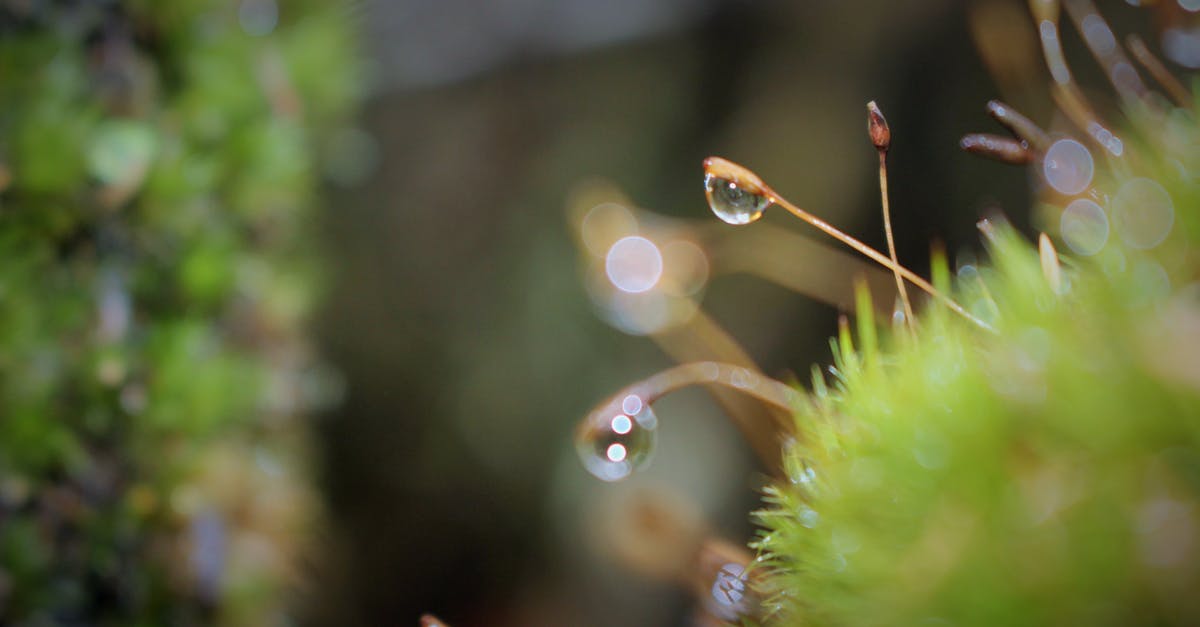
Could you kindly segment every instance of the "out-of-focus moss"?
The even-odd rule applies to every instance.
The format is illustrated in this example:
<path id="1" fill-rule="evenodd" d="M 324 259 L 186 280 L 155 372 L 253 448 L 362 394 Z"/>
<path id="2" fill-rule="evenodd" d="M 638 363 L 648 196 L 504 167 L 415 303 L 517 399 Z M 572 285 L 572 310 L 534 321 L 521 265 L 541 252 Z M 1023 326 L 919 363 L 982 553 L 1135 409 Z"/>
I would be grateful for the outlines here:
<path id="1" fill-rule="evenodd" d="M 360 87 L 346 9 L 338 2 L 309 1 L 130 0 L 101 3 L 0 3 L 0 283 L 0 623 L 168 624 L 213 621 L 234 624 L 265 624 L 287 614 L 287 590 L 296 582 L 304 540 L 317 515 L 303 462 L 306 445 L 301 413 L 313 403 L 311 380 L 319 370 L 303 337 L 303 319 L 318 289 L 307 233 L 317 185 L 317 149 L 335 135 Z"/>

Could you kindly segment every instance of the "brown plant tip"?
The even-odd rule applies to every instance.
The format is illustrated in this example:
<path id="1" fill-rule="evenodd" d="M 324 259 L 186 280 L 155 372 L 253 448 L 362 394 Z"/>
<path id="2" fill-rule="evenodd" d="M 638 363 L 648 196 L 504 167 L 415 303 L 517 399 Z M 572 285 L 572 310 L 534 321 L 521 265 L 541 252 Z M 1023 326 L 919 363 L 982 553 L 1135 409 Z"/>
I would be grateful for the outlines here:
<path id="1" fill-rule="evenodd" d="M 886 120 L 875 101 L 871 101 L 867 104 L 868 116 L 868 129 L 871 140 L 876 149 L 882 152 L 886 152 L 890 147 L 891 138 L 890 129 Z"/>
<path id="2" fill-rule="evenodd" d="M 766 196 L 772 196 L 770 189 L 758 176 L 745 167 L 720 157 L 710 156 L 704 160 L 703 167 L 706 175 L 732 182 L 736 184 L 746 192 Z"/>
<path id="3" fill-rule="evenodd" d="M 1026 142 L 1036 151 L 1042 151 L 1049 146 L 1050 140 L 1047 134 L 1033 122 L 1009 105 L 997 100 L 992 100 L 987 103 L 987 111 L 989 115 L 1015 135 Z"/>
<path id="4" fill-rule="evenodd" d="M 960 147 L 967 152 L 982 156 L 1013 165 L 1025 165 L 1034 161 L 1035 155 L 1026 142 L 992 134 L 979 133 L 965 135 L 960 141 Z"/>

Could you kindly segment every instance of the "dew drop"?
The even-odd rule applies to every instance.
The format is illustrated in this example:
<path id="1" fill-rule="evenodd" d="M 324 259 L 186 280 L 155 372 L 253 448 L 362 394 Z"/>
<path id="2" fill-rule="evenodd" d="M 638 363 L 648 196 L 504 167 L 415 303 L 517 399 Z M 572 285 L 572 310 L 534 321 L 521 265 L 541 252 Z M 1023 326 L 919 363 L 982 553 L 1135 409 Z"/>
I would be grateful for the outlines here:
<path id="1" fill-rule="evenodd" d="M 576 449 L 584 466 L 591 474 L 604 481 L 617 481 L 625 478 L 646 465 L 651 457 L 656 439 L 657 419 L 650 407 L 638 396 L 630 395 L 623 398 L 618 409 L 612 405 L 589 416 L 577 432 Z M 636 412 L 621 413 L 635 408 Z"/>
<path id="2" fill-rule="evenodd" d="M 134 185 L 143 179 L 152 163 L 157 146 L 157 137 L 152 128 L 140 122 L 128 120 L 111 120 L 98 127 L 87 152 L 87 160 L 90 173 L 103 185 Z"/>
<path id="3" fill-rule="evenodd" d="M 740 616 L 746 612 L 746 597 L 747 593 L 744 569 L 740 564 L 730 562 L 722 566 L 716 574 L 711 590 L 712 608 L 717 616 L 728 621 L 736 620 Z"/>
<path id="4" fill-rule="evenodd" d="M 1164 31 L 1162 37 L 1162 46 L 1164 54 L 1171 60 L 1178 64 L 1188 68 L 1200 68 L 1200 27 L 1185 28 L 1181 27 L 1172 27 Z"/>
<path id="5" fill-rule="evenodd" d="M 819 518 L 819 514 L 814 510 L 806 506 L 801 505 L 798 514 L 799 521 L 802 526 L 806 528 L 813 528 L 818 524 Z"/>
<path id="6" fill-rule="evenodd" d="M 1094 172 L 1094 161 L 1088 149 L 1076 140 L 1065 138 L 1054 142 L 1046 152 L 1043 163 L 1043 173 L 1048 184 L 1059 193 L 1073 195 L 1082 192 L 1090 185 Z"/>
<path id="7" fill-rule="evenodd" d="M 1174 206 L 1170 195 L 1159 183 L 1147 178 L 1134 178 L 1123 184 L 1112 201 L 1115 226 L 1123 241 L 1132 248 L 1145 250 L 1157 246 L 1167 237 L 1174 223 Z"/>
<path id="8" fill-rule="evenodd" d="M 1081 198 L 1073 201 L 1064 209 L 1060 217 L 1060 232 L 1064 241 L 1074 253 L 1085 256 L 1095 255 L 1104 247 L 1109 236 L 1109 226 L 1108 219 L 1102 207 L 1091 199 Z"/>
<path id="9" fill-rule="evenodd" d="M 736 182 L 708 173 L 705 177 L 705 190 L 710 207 L 716 216 L 727 223 L 737 225 L 743 225 L 759 220 L 766 208 L 773 203 L 767 196 L 746 190 Z"/>
<path id="10" fill-rule="evenodd" d="M 1115 37 L 1107 24 L 1101 16 L 1095 13 L 1091 13 L 1084 17 L 1081 24 L 1085 39 L 1092 45 L 1097 53 L 1101 55 L 1107 55 L 1112 54 L 1116 47 Z"/>

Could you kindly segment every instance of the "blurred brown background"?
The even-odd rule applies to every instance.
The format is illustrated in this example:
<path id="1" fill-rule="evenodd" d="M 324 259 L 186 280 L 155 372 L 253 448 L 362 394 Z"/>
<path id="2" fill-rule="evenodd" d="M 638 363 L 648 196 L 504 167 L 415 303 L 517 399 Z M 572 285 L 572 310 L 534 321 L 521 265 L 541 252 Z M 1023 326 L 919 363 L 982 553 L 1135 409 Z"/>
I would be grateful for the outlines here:
<path id="1" fill-rule="evenodd" d="M 703 393 L 687 392 L 660 403 L 660 448 L 650 470 L 621 485 L 602 484 L 584 473 L 570 444 L 573 425 L 592 405 L 621 386 L 670 364 L 650 341 L 609 328 L 590 310 L 563 210 L 571 188 L 598 176 L 616 182 L 638 205 L 674 216 L 712 218 L 702 195 L 700 161 L 714 153 L 745 163 L 792 200 L 882 248 L 874 151 L 866 137 L 864 104 L 877 99 L 893 128 L 892 206 L 900 258 L 924 272 L 931 240 L 944 241 L 951 252 L 978 247 L 973 224 L 988 207 L 1000 206 L 1020 225 L 1028 203 L 1025 171 L 963 156 L 956 142 L 966 131 L 994 131 L 982 107 L 998 94 L 970 40 L 967 3 L 953 0 L 794 2 L 695 0 L 378 0 L 359 4 L 377 85 L 363 117 L 362 162 L 347 171 L 325 217 L 335 282 L 320 328 L 327 353 L 346 379 L 346 403 L 321 424 L 340 561 L 316 577 L 328 602 L 321 619 L 335 624 L 413 624 L 424 610 L 461 625 L 688 625 L 691 601 L 682 591 L 628 574 L 610 555 L 594 528 L 615 496 L 640 484 L 660 486 L 696 503 L 722 536 L 747 541 L 762 475 L 739 437 Z M 826 361 L 837 312 L 754 278 L 733 276 L 713 282 L 703 304 L 771 374 L 807 372 L 809 363 Z M 1103 7 L 1116 22 L 1146 19 L 1113 1 Z M 787 216 L 768 215 L 767 220 L 818 237 Z"/>

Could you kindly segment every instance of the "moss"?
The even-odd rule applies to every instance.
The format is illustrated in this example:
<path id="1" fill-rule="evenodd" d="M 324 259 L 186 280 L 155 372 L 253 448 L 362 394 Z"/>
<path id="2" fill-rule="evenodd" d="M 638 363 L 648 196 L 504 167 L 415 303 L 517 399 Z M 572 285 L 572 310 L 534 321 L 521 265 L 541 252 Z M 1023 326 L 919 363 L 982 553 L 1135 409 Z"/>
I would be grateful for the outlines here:
<path id="1" fill-rule="evenodd" d="M 834 343 L 835 373 L 829 382 L 818 371 L 812 392 L 795 414 L 795 440 L 785 453 L 789 479 L 768 488 L 757 543 L 769 619 L 774 623 L 811 625 L 1034 624 L 1184 625 L 1200 623 L 1200 480 L 1200 386 L 1194 348 L 1200 340 L 1200 302 L 1197 293 L 1200 200 L 1195 157 L 1200 133 L 1193 110 L 1131 106 L 1125 156 L 1098 162 L 1092 189 L 1113 227 L 1105 245 L 1095 256 L 1074 256 L 1059 238 L 1065 282 L 1057 292 L 1046 278 L 1036 248 L 1003 224 L 993 225 L 989 239 L 990 265 L 960 269 L 953 286 L 954 297 L 996 329 L 991 334 L 933 304 L 918 317 L 915 341 L 872 320 L 870 303 L 859 304 L 858 349 L 847 334 Z M 1171 198 L 1175 222 L 1166 241 L 1146 249 L 1125 231 L 1118 199 L 1131 180 L 1148 178 Z M 1067 199 L 1049 194 L 1040 217 L 1054 234 Z M 950 275 L 945 258 L 934 256 L 935 275 Z"/>
<path id="2" fill-rule="evenodd" d="M 108 3 L 15 3 L 0 12 L 0 162 L 9 180 L 0 196 L 0 407 L 0 623 L 35 621 L 146 624 L 204 621 L 259 625 L 284 614 L 308 529 L 318 516 L 304 478 L 304 379 L 315 367 L 303 337 L 304 316 L 319 286 L 305 255 L 320 169 L 316 149 L 339 129 L 359 89 L 350 25 L 339 4 L 310 1 L 279 3 L 278 25 L 254 36 L 239 25 L 239 3 L 198 0 L 163 2 L 130 0 Z"/>

